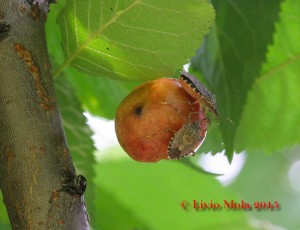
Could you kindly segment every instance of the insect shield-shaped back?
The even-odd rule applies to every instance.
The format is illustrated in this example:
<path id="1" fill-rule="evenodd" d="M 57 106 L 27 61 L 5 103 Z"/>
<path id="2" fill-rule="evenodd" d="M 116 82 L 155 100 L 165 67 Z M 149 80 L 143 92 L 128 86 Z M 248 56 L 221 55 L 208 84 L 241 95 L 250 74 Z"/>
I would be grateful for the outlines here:
<path id="1" fill-rule="evenodd" d="M 178 132 L 174 134 L 169 143 L 168 148 L 168 159 L 179 159 L 188 156 L 194 155 L 196 150 L 200 147 L 205 138 L 208 126 L 208 120 L 207 113 L 204 111 L 208 110 L 212 113 L 217 116 L 218 115 L 215 96 L 201 83 L 193 76 L 186 72 L 182 72 L 179 80 L 184 90 L 193 98 L 194 98 L 196 103 L 198 103 L 201 109 L 197 112 L 199 116 L 197 121 L 189 121 L 184 124 Z"/>
<path id="2" fill-rule="evenodd" d="M 216 101 L 215 95 L 210 92 L 200 81 L 190 74 L 182 70 L 181 75 L 179 80 L 182 86 L 189 95 L 196 99 L 198 103 L 207 107 L 214 115 L 218 116 Z"/>
<path id="3" fill-rule="evenodd" d="M 196 121 L 196 122 L 184 124 L 182 128 L 172 137 L 169 143 L 168 150 L 168 158 L 171 159 L 179 159 L 188 156 L 192 156 L 196 153 L 195 152 L 200 146 L 205 138 L 207 128 L 206 124 L 202 125 L 201 126 L 200 121 Z"/>

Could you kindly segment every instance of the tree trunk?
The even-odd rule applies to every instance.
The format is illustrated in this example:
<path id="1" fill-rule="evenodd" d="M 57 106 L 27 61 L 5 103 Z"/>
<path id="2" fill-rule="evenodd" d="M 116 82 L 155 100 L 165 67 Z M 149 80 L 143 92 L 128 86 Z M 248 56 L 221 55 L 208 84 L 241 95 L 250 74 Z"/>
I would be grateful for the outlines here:
<path id="1" fill-rule="evenodd" d="M 56 101 L 50 65 L 47 51 L 45 35 L 45 24 L 48 4 L 49 0 L 30 1 L 20 0 L 0 0 L 0 166 L 0 185 L 10 221 L 13 229 L 88 229 L 88 219 L 83 196 L 85 181 L 83 176 L 76 177 L 72 161 L 66 142 L 59 111 Z"/>

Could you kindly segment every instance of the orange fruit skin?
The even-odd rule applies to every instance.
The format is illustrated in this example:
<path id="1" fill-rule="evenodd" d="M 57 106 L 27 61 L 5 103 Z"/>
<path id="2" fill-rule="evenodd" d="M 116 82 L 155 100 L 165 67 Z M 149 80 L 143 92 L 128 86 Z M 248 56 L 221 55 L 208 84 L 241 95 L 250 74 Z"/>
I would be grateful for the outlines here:
<path id="1" fill-rule="evenodd" d="M 119 143 L 128 155 L 134 160 L 142 162 L 156 162 L 163 159 L 168 159 L 168 146 L 172 136 L 187 122 L 193 122 L 203 116 L 199 113 L 200 109 L 199 103 L 185 91 L 180 83 L 177 79 L 163 78 L 153 81 L 147 82 L 133 90 L 122 102 L 117 109 L 115 119 L 115 129 Z"/>

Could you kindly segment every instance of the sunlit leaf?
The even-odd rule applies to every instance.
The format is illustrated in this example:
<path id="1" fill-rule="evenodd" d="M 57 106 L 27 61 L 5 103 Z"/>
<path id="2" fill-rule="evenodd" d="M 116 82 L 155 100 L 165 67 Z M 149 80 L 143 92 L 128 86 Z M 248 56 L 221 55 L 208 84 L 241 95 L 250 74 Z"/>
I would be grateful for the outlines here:
<path id="1" fill-rule="evenodd" d="M 117 107 L 127 94 L 129 94 L 132 89 L 142 82 L 128 81 L 118 81 L 107 78 L 100 78 L 92 77 L 85 73 L 77 71 L 72 68 L 68 68 L 61 77 L 68 78 L 68 81 L 83 106 L 84 109 L 95 115 L 111 119 L 113 119 Z M 64 59 L 63 51 L 60 48 L 60 31 L 56 19 L 58 12 L 64 5 L 64 1 L 61 0 L 56 4 L 51 5 L 51 13 L 48 15 L 46 27 L 47 33 L 47 41 L 49 49 L 50 57 L 52 61 L 53 69 L 57 68 L 57 63 L 62 63 Z M 55 49 L 51 48 L 55 46 Z"/>
<path id="2" fill-rule="evenodd" d="M 300 35 L 299 25 L 300 21 L 300 15 L 298 12 L 300 5 L 299 1 L 286 0 L 282 7 L 282 11 L 280 15 L 280 21 L 276 26 L 276 33 L 274 37 L 274 45 L 270 46 L 268 51 L 266 64 L 264 66 L 262 73 L 256 81 L 251 91 L 248 96 L 248 100 L 246 105 L 238 132 L 236 142 L 239 149 L 259 149 L 269 152 L 300 143 L 300 108 L 299 104 L 300 92 L 300 79 L 299 75 L 300 71 L 300 44 L 298 39 Z"/>
<path id="3" fill-rule="evenodd" d="M 208 33 L 214 18 L 214 10 L 207 0 L 192 0 L 188 1 L 174 0 L 168 0 L 164 1 L 158 0 L 92 0 L 88 1 L 76 0 L 70 0 L 58 19 L 61 29 L 65 54 L 65 61 L 54 74 L 58 75 L 65 67 L 71 65 L 89 74 L 127 79 L 152 79 L 160 77 L 168 77 L 185 64 L 199 46 L 204 35 Z"/>
<path id="4" fill-rule="evenodd" d="M 262 64 L 265 60 L 265 54 L 268 45 L 272 43 L 272 39 L 274 31 L 274 25 L 278 17 L 279 7 L 281 0 L 275 0 L 271 3 L 260 0 L 229 0 L 217 1 L 212 1 L 216 11 L 216 23 L 212 32 L 208 36 L 202 49 L 198 52 L 197 56 L 193 61 L 193 67 L 200 70 L 205 78 L 209 87 L 216 95 L 217 103 L 221 117 L 220 127 L 225 146 L 227 156 L 231 161 L 234 148 L 234 140 L 236 136 L 236 132 L 246 99 L 247 93 L 251 88 L 255 80 L 259 75 Z M 234 122 L 228 122 L 227 118 L 233 121 Z"/>

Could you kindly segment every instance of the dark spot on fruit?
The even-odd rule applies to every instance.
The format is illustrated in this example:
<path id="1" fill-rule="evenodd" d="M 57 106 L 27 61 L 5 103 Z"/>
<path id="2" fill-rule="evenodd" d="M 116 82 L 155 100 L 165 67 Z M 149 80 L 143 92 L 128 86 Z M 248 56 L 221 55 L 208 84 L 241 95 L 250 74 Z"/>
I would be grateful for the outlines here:
<path id="1" fill-rule="evenodd" d="M 143 108 L 142 106 L 139 106 L 135 108 L 135 114 L 138 116 L 140 116 L 142 112 Z"/>

